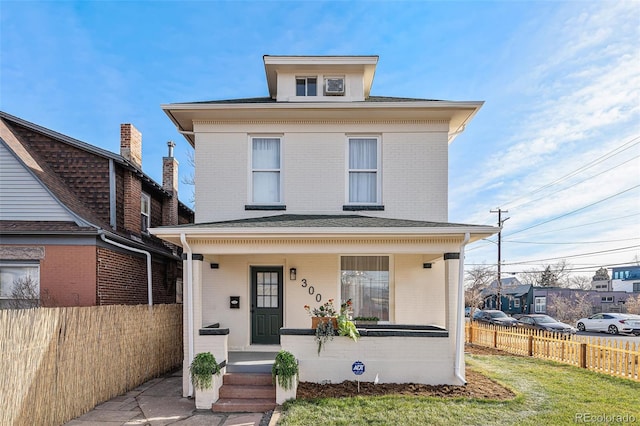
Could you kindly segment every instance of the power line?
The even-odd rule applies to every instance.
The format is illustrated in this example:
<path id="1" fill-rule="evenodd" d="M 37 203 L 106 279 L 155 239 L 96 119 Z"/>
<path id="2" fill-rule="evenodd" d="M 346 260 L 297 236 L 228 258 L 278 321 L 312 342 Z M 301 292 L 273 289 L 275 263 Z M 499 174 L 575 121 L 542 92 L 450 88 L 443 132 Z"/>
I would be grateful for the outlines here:
<path id="1" fill-rule="evenodd" d="M 522 244 L 545 245 L 564 245 L 587 244 L 595 244 L 616 242 L 627 241 L 637 241 L 639 238 L 628 238 L 626 239 L 607 240 L 601 241 L 592 241 L 570 242 L 531 242 L 525 241 L 507 240 L 503 240 L 503 242 L 506 242 L 518 244 Z"/>
<path id="2" fill-rule="evenodd" d="M 510 236 L 542 225 L 562 218 L 573 214 L 613 198 L 640 187 L 640 184 L 632 187 L 600 200 L 590 204 L 569 212 L 553 218 L 547 220 L 513 232 L 507 235 Z"/>
<path id="3" fill-rule="evenodd" d="M 529 234 L 529 236 L 533 236 L 538 235 L 550 233 L 556 233 L 560 231 L 588 226 L 605 222 L 610 222 L 631 217 L 640 215 L 640 211 L 639 213 L 635 213 L 623 216 L 609 218 L 593 222 L 577 225 L 561 228 L 563 229 L 557 229 L 539 232 L 533 234 Z M 508 240 L 511 242 L 515 242 L 515 240 Z"/>
<path id="4" fill-rule="evenodd" d="M 604 161 L 640 143 L 640 141 L 634 142 L 640 139 L 640 136 L 636 136 L 620 146 L 579 168 L 553 181 L 517 198 L 506 205 L 514 203 L 528 196 L 533 195 L 567 179 Z"/>
<path id="5" fill-rule="evenodd" d="M 521 207 L 546 198 L 550 196 L 566 190 L 574 187 L 580 184 L 603 174 L 623 165 L 635 160 L 640 157 L 640 154 L 624 162 L 596 174 L 579 181 L 571 185 L 546 194 L 538 198 L 527 201 L 510 208 L 515 209 Z"/>
<path id="6" fill-rule="evenodd" d="M 530 263 L 538 263 L 553 260 L 558 260 L 570 258 L 581 257 L 587 257 L 593 255 L 607 253 L 616 252 L 620 252 L 640 247 L 640 245 L 632 245 L 634 246 L 623 247 L 612 249 L 593 252 L 571 255 L 564 255 L 564 256 L 548 258 L 535 260 L 507 263 L 503 265 L 522 265 Z"/>

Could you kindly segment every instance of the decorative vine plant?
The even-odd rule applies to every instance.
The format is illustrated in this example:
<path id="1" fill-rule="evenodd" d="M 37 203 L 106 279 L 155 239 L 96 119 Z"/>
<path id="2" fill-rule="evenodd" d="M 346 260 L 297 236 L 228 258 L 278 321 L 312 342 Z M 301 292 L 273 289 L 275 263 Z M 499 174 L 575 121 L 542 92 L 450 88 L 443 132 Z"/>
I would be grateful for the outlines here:
<path id="1" fill-rule="evenodd" d="M 295 377 L 297 377 L 299 370 L 298 364 L 293 354 L 287 351 L 281 350 L 276 356 L 272 369 L 272 375 L 274 383 L 276 385 L 276 380 L 283 389 L 290 390 L 293 386 L 293 381 Z"/>

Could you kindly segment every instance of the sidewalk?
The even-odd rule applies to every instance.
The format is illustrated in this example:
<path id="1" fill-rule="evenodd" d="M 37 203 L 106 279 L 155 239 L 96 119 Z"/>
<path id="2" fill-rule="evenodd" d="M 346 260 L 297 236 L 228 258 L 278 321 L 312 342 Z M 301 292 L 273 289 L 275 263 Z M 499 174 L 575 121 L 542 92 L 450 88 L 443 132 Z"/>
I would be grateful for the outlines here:
<path id="1" fill-rule="evenodd" d="M 114 425 L 160 426 L 164 425 L 189 426 L 267 426 L 272 413 L 241 413 L 237 414 L 215 413 L 209 410 L 196 410 L 194 399 L 182 398 L 182 371 L 178 371 L 159 378 L 153 379 L 133 390 L 99 405 L 89 412 L 65 424 L 69 426 Z"/>

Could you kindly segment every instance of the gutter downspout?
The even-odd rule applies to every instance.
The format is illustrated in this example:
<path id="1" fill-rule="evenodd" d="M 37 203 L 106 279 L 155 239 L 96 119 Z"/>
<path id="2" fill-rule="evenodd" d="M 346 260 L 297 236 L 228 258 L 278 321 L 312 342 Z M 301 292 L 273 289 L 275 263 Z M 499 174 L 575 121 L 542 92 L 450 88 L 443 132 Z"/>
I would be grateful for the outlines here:
<path id="1" fill-rule="evenodd" d="M 186 240 L 185 233 L 180 233 L 180 240 L 187 253 L 187 292 L 188 290 L 187 301 L 188 327 L 188 365 L 190 365 L 194 357 L 194 333 L 193 326 L 194 322 L 193 315 L 193 278 L 192 251 Z M 193 385 L 190 380 L 189 383 L 188 395 L 193 397 Z"/>
<path id="2" fill-rule="evenodd" d="M 454 364 L 454 374 L 465 386 L 467 383 L 466 379 L 460 374 L 460 367 L 464 361 L 464 353 L 463 349 L 464 345 L 464 251 L 466 245 L 470 239 L 470 233 L 467 232 L 461 245 L 460 250 L 459 271 L 457 316 L 456 345 Z"/>
<path id="3" fill-rule="evenodd" d="M 153 305 L 152 289 L 152 278 L 151 257 L 151 253 L 147 251 L 128 246 L 106 238 L 104 231 L 100 231 L 100 237 L 104 242 L 115 246 L 123 249 L 146 255 L 147 273 L 148 299 L 148 305 L 151 306 Z"/>

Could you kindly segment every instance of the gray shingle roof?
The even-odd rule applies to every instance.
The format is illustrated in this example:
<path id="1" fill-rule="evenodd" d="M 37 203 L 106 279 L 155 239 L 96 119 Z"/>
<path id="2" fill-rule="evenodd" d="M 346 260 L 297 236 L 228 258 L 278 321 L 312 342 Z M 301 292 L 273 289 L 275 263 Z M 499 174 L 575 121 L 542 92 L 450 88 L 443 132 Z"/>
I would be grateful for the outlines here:
<path id="1" fill-rule="evenodd" d="M 194 224 L 179 225 L 183 228 L 316 228 L 434 228 L 457 228 L 482 227 L 479 225 L 472 225 L 442 222 L 435 222 L 399 219 L 382 218 L 356 215 L 307 215 L 286 214 L 273 216 Z"/>
<path id="2" fill-rule="evenodd" d="M 175 103 L 172 105 L 197 104 L 267 104 L 278 103 L 276 100 L 269 97 L 256 97 L 254 98 L 245 98 L 235 99 L 217 100 L 201 101 L 189 102 Z M 365 103 L 388 102 L 423 102 L 427 101 L 432 102 L 441 102 L 441 100 L 416 98 L 396 97 L 375 96 L 371 96 L 364 100 Z M 296 103 L 294 102 L 278 102 L 281 103 Z M 334 102 L 337 103 L 342 104 L 342 102 Z"/>

